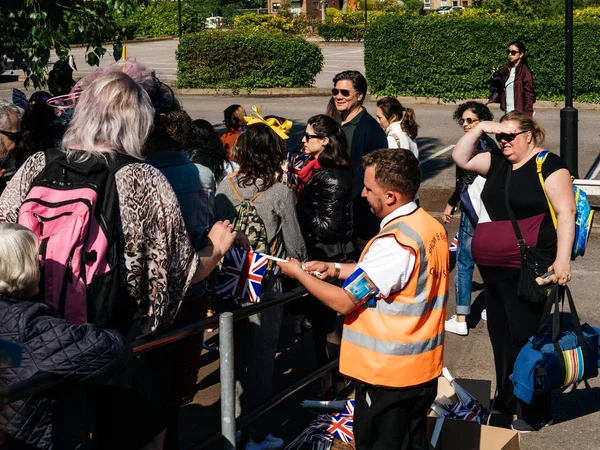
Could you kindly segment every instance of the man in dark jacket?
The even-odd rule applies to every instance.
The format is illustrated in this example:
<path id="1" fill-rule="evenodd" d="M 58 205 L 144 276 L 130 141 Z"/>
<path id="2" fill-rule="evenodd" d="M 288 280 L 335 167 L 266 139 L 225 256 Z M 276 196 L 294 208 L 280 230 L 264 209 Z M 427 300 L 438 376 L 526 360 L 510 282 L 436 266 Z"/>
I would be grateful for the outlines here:
<path id="1" fill-rule="evenodd" d="M 360 72 L 348 70 L 337 74 L 333 79 L 334 86 L 332 93 L 336 108 L 340 114 L 338 121 L 342 127 L 347 139 L 353 167 L 355 171 L 353 187 L 354 219 L 354 237 L 357 250 L 362 250 L 364 244 L 379 231 L 379 219 L 372 214 L 367 202 L 360 196 L 363 189 L 364 169 L 362 165 L 362 157 L 374 150 L 388 147 L 386 134 L 378 123 L 362 106 L 367 93 L 367 80 Z"/>

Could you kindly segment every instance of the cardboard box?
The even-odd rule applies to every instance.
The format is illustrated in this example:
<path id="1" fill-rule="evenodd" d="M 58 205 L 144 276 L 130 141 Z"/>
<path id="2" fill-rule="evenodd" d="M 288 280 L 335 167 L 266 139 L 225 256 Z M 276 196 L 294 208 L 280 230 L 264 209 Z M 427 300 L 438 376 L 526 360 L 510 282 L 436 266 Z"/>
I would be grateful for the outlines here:
<path id="1" fill-rule="evenodd" d="M 434 450 L 520 450 L 519 434 L 514 430 L 478 424 L 474 422 L 450 419 L 444 419 Z M 487 380 L 456 379 L 457 383 L 473 396 L 485 407 L 489 409 L 490 405 L 491 382 Z M 448 398 L 453 404 L 458 401 L 454 389 L 444 377 L 439 377 L 438 382 L 438 392 L 437 399 Z M 434 412 L 430 412 L 427 423 L 428 431 L 428 438 L 431 439 L 437 420 L 437 416 Z"/>
<path id="2" fill-rule="evenodd" d="M 518 432 L 512 430 L 484 425 L 480 425 L 474 422 L 470 422 L 458 420 L 444 419 L 443 425 L 436 445 L 435 450 L 520 450 L 520 445 Z M 428 438 L 431 438 L 437 419 L 433 417 L 428 417 Z"/>

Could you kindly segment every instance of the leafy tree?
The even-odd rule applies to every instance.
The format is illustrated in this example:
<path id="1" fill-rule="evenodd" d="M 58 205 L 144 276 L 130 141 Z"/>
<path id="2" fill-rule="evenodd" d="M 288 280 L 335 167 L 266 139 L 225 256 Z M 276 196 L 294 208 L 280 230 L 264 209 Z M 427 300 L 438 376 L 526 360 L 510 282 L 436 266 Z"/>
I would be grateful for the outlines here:
<path id="1" fill-rule="evenodd" d="M 24 71 L 26 76 L 25 87 L 31 84 L 38 89 L 44 86 L 47 80 L 46 68 L 53 52 L 61 59 L 67 59 L 71 44 L 82 44 L 86 46 L 86 62 L 91 65 L 97 65 L 106 52 L 103 44 L 110 41 L 115 42 L 113 55 L 116 61 L 121 58 L 124 29 L 118 25 L 115 18 L 117 14 L 126 15 L 135 9 L 138 0 L 1 0 L 0 8 L 0 55 L 14 60 L 14 67 Z"/>
<path id="2" fill-rule="evenodd" d="M 565 11 L 565 0 L 480 0 L 481 7 L 493 11 L 498 11 L 515 14 L 521 17 L 546 19 L 547 18 L 556 18 L 564 15 Z M 585 7 L 590 5 L 594 0 L 574 0 L 573 4 L 576 9 Z"/>

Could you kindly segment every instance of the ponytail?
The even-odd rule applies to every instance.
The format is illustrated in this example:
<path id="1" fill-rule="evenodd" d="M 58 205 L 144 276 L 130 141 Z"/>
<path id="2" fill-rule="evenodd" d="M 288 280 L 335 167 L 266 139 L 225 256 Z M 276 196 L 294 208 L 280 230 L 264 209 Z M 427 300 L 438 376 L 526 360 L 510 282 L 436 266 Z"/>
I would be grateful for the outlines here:
<path id="1" fill-rule="evenodd" d="M 404 108 L 404 113 L 401 122 L 401 127 L 404 132 L 413 140 L 417 137 L 419 125 L 417 124 L 414 110 L 411 108 Z"/>

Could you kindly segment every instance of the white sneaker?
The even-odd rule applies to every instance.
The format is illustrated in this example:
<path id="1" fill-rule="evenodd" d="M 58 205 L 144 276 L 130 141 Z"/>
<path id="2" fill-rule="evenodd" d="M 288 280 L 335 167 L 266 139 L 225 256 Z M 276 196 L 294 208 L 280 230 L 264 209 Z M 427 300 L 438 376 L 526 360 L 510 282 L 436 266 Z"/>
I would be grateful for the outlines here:
<path id="1" fill-rule="evenodd" d="M 487 310 L 485 309 L 483 309 L 481 313 L 481 319 L 485 321 L 487 321 Z"/>
<path id="2" fill-rule="evenodd" d="M 457 316 L 453 315 L 450 319 L 445 321 L 445 330 L 452 333 L 459 335 L 464 336 L 468 335 L 468 327 L 466 322 L 459 322 L 456 320 Z"/>
<path id="3" fill-rule="evenodd" d="M 246 450 L 278 450 L 284 447 L 284 443 L 283 439 L 278 438 L 269 433 L 265 439 L 261 442 L 257 443 L 250 438 L 246 446 Z"/>

